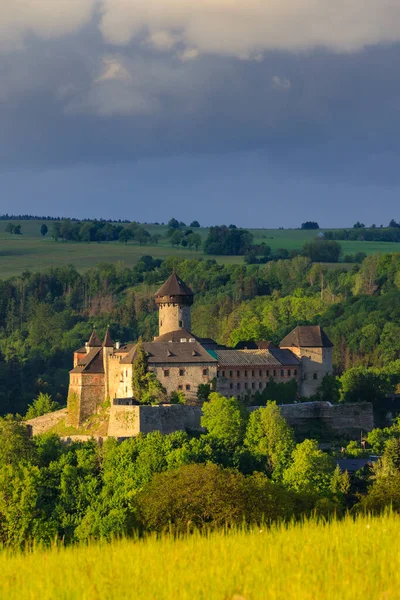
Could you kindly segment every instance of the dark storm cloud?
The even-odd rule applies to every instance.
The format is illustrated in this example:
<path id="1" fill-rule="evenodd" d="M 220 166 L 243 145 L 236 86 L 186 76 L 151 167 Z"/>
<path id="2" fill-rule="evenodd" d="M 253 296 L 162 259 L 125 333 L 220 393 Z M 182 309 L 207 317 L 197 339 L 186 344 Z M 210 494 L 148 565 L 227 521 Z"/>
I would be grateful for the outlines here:
<path id="1" fill-rule="evenodd" d="M 372 47 L 360 52 L 335 54 L 320 50 L 297 53 L 269 52 L 255 61 L 219 56 L 203 56 L 193 60 L 181 60 L 175 52 L 158 53 L 142 42 L 116 49 L 105 44 L 97 28 L 93 25 L 70 37 L 48 41 L 29 41 L 23 50 L 2 55 L 0 98 L 0 155 L 2 168 L 48 168 L 83 164 L 116 163 L 154 156 L 187 155 L 257 151 L 265 155 L 275 167 L 315 177 L 335 177 L 360 181 L 388 179 L 396 183 L 398 175 L 396 165 L 399 155 L 399 135 L 400 77 L 394 68 L 400 57 L 400 46 Z"/>

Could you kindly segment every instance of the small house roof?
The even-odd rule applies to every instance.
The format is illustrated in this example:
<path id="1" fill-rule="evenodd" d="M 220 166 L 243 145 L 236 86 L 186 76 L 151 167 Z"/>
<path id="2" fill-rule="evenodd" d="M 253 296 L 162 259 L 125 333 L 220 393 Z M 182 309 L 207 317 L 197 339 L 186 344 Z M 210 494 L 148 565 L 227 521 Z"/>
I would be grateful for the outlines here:
<path id="1" fill-rule="evenodd" d="M 193 292 L 174 271 L 167 280 L 159 289 L 154 295 L 157 298 L 168 296 L 183 296 L 192 297 L 195 296 Z"/>
<path id="2" fill-rule="evenodd" d="M 333 347 L 333 345 L 321 326 L 297 326 L 294 330 L 287 335 L 280 343 L 280 348 L 301 347 L 317 347 L 326 348 Z"/>

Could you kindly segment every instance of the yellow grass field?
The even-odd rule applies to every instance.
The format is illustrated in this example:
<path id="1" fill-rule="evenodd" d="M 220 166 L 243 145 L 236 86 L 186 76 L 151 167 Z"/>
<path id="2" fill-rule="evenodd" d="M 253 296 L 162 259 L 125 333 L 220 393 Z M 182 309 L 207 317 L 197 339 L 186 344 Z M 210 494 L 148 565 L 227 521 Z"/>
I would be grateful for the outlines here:
<path id="1" fill-rule="evenodd" d="M 0 598 L 10 600 L 104 600 L 145 600 L 337 600 L 396 600 L 400 598 L 400 518 L 394 515 L 380 518 L 363 517 L 354 522 L 350 519 L 325 525 L 310 522 L 303 525 L 234 533 L 214 533 L 207 537 L 193 536 L 175 541 L 167 536 L 159 540 L 151 538 L 144 541 L 122 541 L 109 544 L 44 551 L 12 555 L 4 551 L 0 556 Z"/>

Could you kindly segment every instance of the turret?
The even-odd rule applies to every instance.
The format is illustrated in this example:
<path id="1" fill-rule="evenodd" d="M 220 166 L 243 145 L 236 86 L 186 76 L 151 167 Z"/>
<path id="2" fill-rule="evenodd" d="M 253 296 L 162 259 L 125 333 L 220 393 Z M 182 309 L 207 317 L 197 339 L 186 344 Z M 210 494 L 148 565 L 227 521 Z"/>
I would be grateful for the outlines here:
<path id="1" fill-rule="evenodd" d="M 191 315 L 190 308 L 194 301 L 194 294 L 190 288 L 181 280 L 174 271 L 168 279 L 155 294 L 155 300 L 159 308 L 159 336 L 181 329 L 191 330 Z"/>
<path id="2" fill-rule="evenodd" d="M 93 331 L 88 342 L 85 344 L 86 350 L 88 354 L 92 349 L 96 348 L 100 348 L 102 347 L 102 343 L 97 333 L 95 328 L 93 328 Z"/>

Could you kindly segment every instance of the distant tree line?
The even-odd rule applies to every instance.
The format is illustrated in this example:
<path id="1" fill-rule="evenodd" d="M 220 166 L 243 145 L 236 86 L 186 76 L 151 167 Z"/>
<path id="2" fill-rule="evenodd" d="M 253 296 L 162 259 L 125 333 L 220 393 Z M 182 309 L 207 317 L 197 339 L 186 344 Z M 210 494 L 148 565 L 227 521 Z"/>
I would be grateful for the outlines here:
<path id="1" fill-rule="evenodd" d="M 80 221 L 76 222 L 69 219 L 64 219 L 53 223 L 52 232 L 52 236 L 55 241 L 61 240 L 65 242 L 71 241 L 80 242 L 104 242 L 117 241 L 126 244 L 130 241 L 136 242 L 142 245 L 150 242 L 159 243 L 160 235 L 151 236 L 149 232 L 141 225 L 135 222 L 130 223 L 125 227 L 119 224 L 117 225 L 104 221 Z M 44 230 L 41 228 L 42 236 Z"/>
<path id="2" fill-rule="evenodd" d="M 398 242 L 400 242 L 400 228 L 392 226 L 388 228 L 369 228 L 354 226 L 353 229 L 341 229 L 324 231 L 324 238 L 327 240 L 337 240 L 360 241 Z"/>
<path id="3" fill-rule="evenodd" d="M 24 214 L 16 215 L 5 213 L 7 214 L 0 215 L 0 220 L 21 220 L 28 221 L 26 220 L 57 221 L 61 221 L 66 219 L 74 221 L 78 221 L 83 222 L 91 221 L 94 219 L 86 218 L 78 218 L 59 216 L 43 216 Z M 130 221 L 126 219 L 125 220 L 107 219 L 100 218 L 94 220 L 97 221 L 111 223 L 129 223 Z"/>

